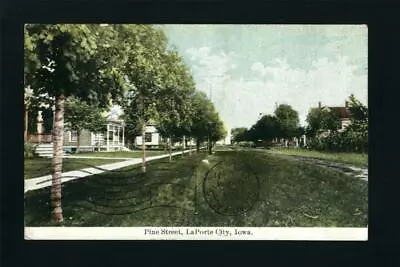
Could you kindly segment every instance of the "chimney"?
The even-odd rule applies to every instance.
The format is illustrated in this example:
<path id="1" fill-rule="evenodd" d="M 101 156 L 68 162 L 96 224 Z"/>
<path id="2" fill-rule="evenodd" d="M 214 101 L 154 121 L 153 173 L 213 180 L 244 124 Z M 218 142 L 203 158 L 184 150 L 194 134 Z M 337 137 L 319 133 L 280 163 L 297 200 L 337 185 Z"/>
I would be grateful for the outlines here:
<path id="1" fill-rule="evenodd" d="M 321 108 L 321 102 L 318 102 L 318 107 Z"/>
<path id="2" fill-rule="evenodd" d="M 345 101 L 345 107 L 348 108 L 348 101 Z"/>

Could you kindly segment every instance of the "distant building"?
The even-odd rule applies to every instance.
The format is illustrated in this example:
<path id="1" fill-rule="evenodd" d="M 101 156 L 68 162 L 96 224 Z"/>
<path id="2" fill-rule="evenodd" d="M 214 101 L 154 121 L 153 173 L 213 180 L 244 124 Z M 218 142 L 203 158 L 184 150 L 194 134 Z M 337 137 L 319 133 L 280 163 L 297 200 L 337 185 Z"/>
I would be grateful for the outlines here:
<path id="1" fill-rule="evenodd" d="M 319 104 L 318 108 L 323 109 L 321 110 L 332 112 L 337 115 L 339 119 L 341 124 L 339 130 L 337 131 L 343 131 L 351 122 L 350 117 L 350 113 L 347 100 L 346 102 L 345 100 L 345 105 L 343 106 L 322 106 L 321 102 L 319 102 Z"/>
<path id="2" fill-rule="evenodd" d="M 72 152 L 76 150 L 79 142 L 79 149 L 82 151 L 107 151 L 128 150 L 125 146 L 124 121 L 111 116 L 107 118 L 107 123 L 105 126 L 107 130 L 104 132 L 94 133 L 86 129 L 83 129 L 78 137 L 77 131 L 64 129 L 63 140 L 63 147 L 65 152 Z M 36 152 L 41 156 L 52 156 L 52 145 L 53 141 L 51 132 L 54 118 L 54 112 L 51 107 L 47 105 L 42 105 L 43 109 L 38 112 L 37 117 L 31 119 L 32 122 L 26 134 L 25 141 L 32 143 L 37 144 Z M 24 120 L 28 120 L 26 116 Z"/>
<path id="3" fill-rule="evenodd" d="M 160 134 L 155 126 L 155 124 L 150 122 L 145 128 L 145 138 L 144 142 L 146 146 L 153 147 L 159 147 L 162 143 L 162 138 Z M 135 141 L 135 145 L 138 146 L 142 146 L 143 142 L 143 138 L 142 135 L 138 135 L 140 136 L 136 136 Z"/>

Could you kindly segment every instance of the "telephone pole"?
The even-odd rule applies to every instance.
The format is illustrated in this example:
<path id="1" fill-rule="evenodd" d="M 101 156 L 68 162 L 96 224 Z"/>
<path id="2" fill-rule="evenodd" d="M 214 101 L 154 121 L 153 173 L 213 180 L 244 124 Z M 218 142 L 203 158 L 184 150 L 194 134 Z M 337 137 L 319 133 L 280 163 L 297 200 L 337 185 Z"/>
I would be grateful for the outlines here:
<path id="1" fill-rule="evenodd" d="M 213 81 L 212 83 L 209 79 L 208 84 L 209 82 L 209 96 L 211 102 L 212 100 L 212 91 Z M 223 75 L 214 75 L 216 76 L 211 76 L 211 78 L 217 78 L 225 76 Z"/>

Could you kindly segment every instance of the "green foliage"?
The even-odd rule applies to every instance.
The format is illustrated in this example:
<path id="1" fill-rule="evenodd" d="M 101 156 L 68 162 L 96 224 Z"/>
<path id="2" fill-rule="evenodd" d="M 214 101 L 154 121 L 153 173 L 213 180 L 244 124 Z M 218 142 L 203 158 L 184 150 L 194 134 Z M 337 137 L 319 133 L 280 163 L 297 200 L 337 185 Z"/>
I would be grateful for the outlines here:
<path id="1" fill-rule="evenodd" d="M 102 114 L 103 110 L 96 107 L 88 104 L 75 98 L 70 98 L 65 107 L 65 111 L 64 118 L 66 125 L 66 129 L 75 130 L 79 133 L 84 129 L 94 132 L 101 132 L 106 130 L 106 126 L 107 122 L 106 118 Z"/>
<path id="2" fill-rule="evenodd" d="M 163 136 L 178 138 L 183 136 L 194 137 L 204 140 L 210 135 L 213 140 L 225 136 L 226 132 L 211 102 L 205 98 L 197 96 L 193 79 L 181 56 L 176 51 L 167 49 L 167 38 L 160 28 L 149 25 L 122 25 L 118 24 L 102 26 L 96 25 L 37 25 L 27 24 L 25 28 L 25 85 L 33 89 L 33 96 L 44 95 L 52 101 L 61 94 L 67 98 L 85 102 L 88 106 L 79 108 L 75 105 L 76 113 L 67 107 L 65 117 L 71 127 L 77 129 L 92 127 L 94 123 L 87 123 L 94 118 L 84 118 L 77 113 L 89 115 L 97 113 L 86 112 L 88 107 L 108 107 L 110 100 L 123 106 L 127 140 L 133 140 L 150 121 L 155 121 L 158 129 Z"/>
<path id="3" fill-rule="evenodd" d="M 308 146 L 314 149 L 324 151 L 347 152 L 368 152 L 368 108 L 364 105 L 352 95 L 349 97 L 350 123 L 343 131 L 338 131 L 336 126 L 324 135 L 323 134 L 311 136 L 312 137 L 308 144 Z M 314 129 L 315 132 L 317 128 L 314 128 L 317 122 L 315 118 L 318 116 L 312 117 L 317 113 L 314 109 L 314 113 L 309 112 L 308 120 L 310 117 L 309 123 L 315 123 L 308 129 Z M 321 125 L 322 130 L 329 129 Z"/>
<path id="4" fill-rule="evenodd" d="M 281 127 L 280 123 L 276 117 L 271 115 L 265 115 L 257 121 L 250 129 L 247 135 L 247 140 L 255 141 L 260 140 L 270 141 L 274 138 L 279 136 L 281 132 Z"/>
<path id="5" fill-rule="evenodd" d="M 299 119 L 298 112 L 293 109 L 290 105 L 282 104 L 278 106 L 273 115 L 265 115 L 260 118 L 250 129 L 243 134 L 243 140 L 257 142 L 269 143 L 272 139 L 277 138 L 284 138 L 297 137 L 301 135 L 305 130 L 299 126 Z"/>
<path id="6" fill-rule="evenodd" d="M 35 151 L 37 145 L 32 143 L 27 142 L 25 143 L 24 144 L 24 158 L 32 158 L 36 156 Z"/>
<path id="7" fill-rule="evenodd" d="M 279 130 L 275 133 L 276 137 L 280 137 L 287 138 L 294 137 L 299 126 L 299 119 L 298 112 L 295 110 L 289 105 L 285 104 L 280 104 L 276 109 L 274 113 L 275 117 L 276 117 L 277 123 L 280 126 L 276 127 Z"/>
<path id="8" fill-rule="evenodd" d="M 337 114 L 331 110 L 319 108 L 314 108 L 309 111 L 306 120 L 308 124 L 307 130 L 307 134 L 312 137 L 314 137 L 318 134 L 324 131 L 337 131 L 340 127 L 341 126 L 339 118 Z"/>
<path id="9" fill-rule="evenodd" d="M 190 130 L 193 122 L 194 110 L 191 104 L 191 97 L 195 91 L 195 87 L 193 79 L 189 72 L 187 67 L 184 63 L 182 58 L 174 51 L 168 51 L 162 56 L 163 68 L 162 79 L 163 89 L 159 91 L 158 98 L 158 115 L 157 119 L 158 123 L 158 129 L 162 136 L 179 138 L 183 136 L 191 136 L 192 134 Z"/>
<path id="10" fill-rule="evenodd" d="M 46 95 L 50 97 L 57 97 L 61 95 L 67 97 L 74 96 L 82 100 L 88 101 L 95 105 L 108 106 L 110 97 L 115 99 L 119 97 L 125 87 L 122 70 L 123 59 L 121 53 L 117 53 L 122 44 L 114 38 L 112 28 L 106 30 L 98 25 L 60 24 L 27 24 L 25 28 L 25 86 L 31 87 L 35 96 Z"/>
<path id="11" fill-rule="evenodd" d="M 225 137 L 227 133 L 222 121 L 220 120 L 219 115 L 216 111 L 212 103 L 203 92 L 196 92 L 193 96 L 192 101 L 193 115 L 193 123 L 191 129 L 191 133 L 200 143 L 206 140 L 210 137 L 213 142 L 217 141 Z"/>
<path id="12" fill-rule="evenodd" d="M 43 126 L 45 135 L 46 134 L 50 134 L 52 131 L 53 124 L 53 120 L 54 114 L 52 109 L 50 108 L 43 108 L 42 110 Z"/>
<path id="13" fill-rule="evenodd" d="M 30 109 L 29 111 L 28 109 L 28 133 L 31 134 L 37 134 L 37 122 L 38 110 L 34 109 Z"/>
<path id="14" fill-rule="evenodd" d="M 231 134 L 233 143 L 234 142 L 240 142 L 245 140 L 245 135 L 247 131 L 247 128 L 245 127 L 237 127 L 239 128 L 235 128 L 231 129 Z"/>

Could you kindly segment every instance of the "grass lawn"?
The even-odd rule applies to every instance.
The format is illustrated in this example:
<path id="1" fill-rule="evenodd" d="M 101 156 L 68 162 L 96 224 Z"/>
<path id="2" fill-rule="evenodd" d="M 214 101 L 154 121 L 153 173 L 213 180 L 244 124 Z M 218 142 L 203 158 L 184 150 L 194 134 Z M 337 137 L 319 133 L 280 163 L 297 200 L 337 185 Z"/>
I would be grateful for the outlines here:
<path id="1" fill-rule="evenodd" d="M 47 158 L 30 158 L 24 160 L 24 166 L 25 178 L 28 179 L 48 175 L 50 174 L 51 163 L 51 159 Z M 117 162 L 121 162 L 121 160 L 105 159 L 83 159 L 63 158 L 63 172 L 81 169 L 99 165 Z"/>
<path id="2" fill-rule="evenodd" d="M 200 226 L 295 227 L 365 227 L 368 223 L 367 213 L 368 209 L 368 183 L 332 170 L 292 160 L 286 160 L 265 152 L 243 151 L 219 151 L 209 156 L 205 153 L 174 157 L 172 163 L 165 159 L 149 162 L 146 174 L 141 173 L 140 166 L 133 166 L 65 183 L 63 187 L 63 208 L 65 220 L 63 226 L 108 226 L 123 227 L 146 226 Z M 25 193 L 25 226 L 54 226 L 49 205 L 49 187 Z M 209 164 L 202 162 L 204 158 L 208 158 Z"/>
<path id="3" fill-rule="evenodd" d="M 115 151 L 111 152 L 86 152 L 75 154 L 70 154 L 73 156 L 82 156 L 101 157 L 110 157 L 131 158 L 138 158 L 142 157 L 142 151 Z M 166 154 L 168 153 L 163 150 L 157 151 L 152 151 L 148 150 L 150 151 L 146 151 L 146 155 L 149 156 L 154 156 Z"/>
<path id="4" fill-rule="evenodd" d="M 310 150 L 299 148 L 271 148 L 269 151 L 276 153 L 306 157 L 330 160 L 336 162 L 346 163 L 351 164 L 358 166 L 368 166 L 368 154 L 362 153 L 340 153 L 322 152 Z"/>

